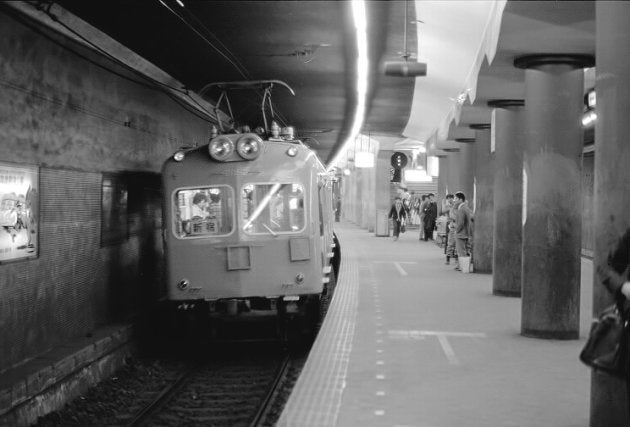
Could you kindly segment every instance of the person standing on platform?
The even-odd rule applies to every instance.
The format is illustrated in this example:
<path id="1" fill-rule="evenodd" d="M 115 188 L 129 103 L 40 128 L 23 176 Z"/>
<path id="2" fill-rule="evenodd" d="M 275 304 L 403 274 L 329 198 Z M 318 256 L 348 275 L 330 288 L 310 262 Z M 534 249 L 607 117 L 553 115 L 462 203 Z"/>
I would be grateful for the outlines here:
<path id="1" fill-rule="evenodd" d="M 455 236 L 456 216 L 456 210 L 454 206 L 454 196 L 451 194 L 447 194 L 443 204 L 443 211 L 448 217 L 447 227 L 446 250 L 445 252 L 446 256 L 446 260 L 445 264 L 450 266 L 450 259 L 453 258 L 457 264 L 457 255 L 455 246 L 456 240 Z"/>
<path id="2" fill-rule="evenodd" d="M 419 236 L 419 240 L 423 240 L 424 238 L 424 221 L 425 215 L 424 210 L 428 204 L 429 203 L 428 198 L 425 194 L 421 196 L 421 201 L 419 209 L 420 222 L 419 223 L 420 227 Z"/>
<path id="3" fill-rule="evenodd" d="M 434 199 L 434 194 L 430 192 L 428 196 L 429 200 L 424 210 L 424 241 L 433 240 L 433 231 L 435 228 L 435 224 L 437 216 L 437 205 Z"/>
<path id="4" fill-rule="evenodd" d="M 412 195 L 411 202 L 411 216 L 410 223 L 414 225 L 418 225 L 420 220 L 419 214 L 420 202 L 419 198 L 415 196 L 415 194 L 412 190 L 411 195 Z"/>
<path id="5" fill-rule="evenodd" d="M 598 266 L 597 271 L 597 276 L 601 282 L 614 297 L 618 307 L 622 309 L 623 320 L 627 321 L 630 313 L 630 230 L 627 230 L 620 240 L 615 249 L 609 254 L 606 266 Z M 625 367 L 625 377 L 628 406 L 630 412 L 630 354 L 626 354 Z M 626 349 L 630 349 L 630 333 L 626 332 L 623 337 L 626 341 L 622 344 Z"/>
<path id="6" fill-rule="evenodd" d="M 394 203 L 391 208 L 389 214 L 389 218 L 393 219 L 393 231 L 394 241 L 398 240 L 401 231 L 401 227 L 405 225 L 407 214 L 405 209 L 403 206 L 402 201 L 400 197 L 396 197 Z"/>
<path id="7" fill-rule="evenodd" d="M 474 219 L 472 212 L 468 206 L 464 192 L 457 192 L 454 197 L 454 202 L 456 213 L 455 236 L 456 251 L 458 258 L 470 256 L 471 252 L 472 228 L 472 223 Z M 457 262 L 455 269 L 461 271 L 459 262 Z"/>

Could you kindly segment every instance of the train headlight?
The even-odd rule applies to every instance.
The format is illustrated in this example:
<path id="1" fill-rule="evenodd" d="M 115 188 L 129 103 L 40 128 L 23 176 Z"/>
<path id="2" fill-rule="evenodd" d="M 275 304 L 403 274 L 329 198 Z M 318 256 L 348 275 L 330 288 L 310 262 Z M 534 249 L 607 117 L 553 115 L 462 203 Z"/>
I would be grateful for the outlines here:
<path id="1" fill-rule="evenodd" d="M 214 159 L 218 161 L 224 161 L 233 153 L 234 149 L 234 144 L 228 137 L 221 135 L 211 140 L 208 147 L 209 155 Z"/>
<path id="2" fill-rule="evenodd" d="M 252 160 L 258 157 L 260 153 L 262 140 L 258 136 L 254 134 L 248 134 L 239 138 L 236 144 L 236 150 L 239 155 L 243 158 L 247 160 Z"/>
<path id="3" fill-rule="evenodd" d="M 297 155 L 298 151 L 296 147 L 291 147 L 287 149 L 286 154 L 291 157 L 295 157 Z"/>
<path id="4" fill-rule="evenodd" d="M 297 284 L 302 284 L 305 278 L 305 277 L 303 273 L 299 273 L 298 275 L 297 273 L 295 280 Z"/>
<path id="5" fill-rule="evenodd" d="M 189 281 L 187 279 L 183 279 L 179 282 L 176 284 L 177 288 L 182 291 L 186 290 L 190 285 Z"/>
<path id="6" fill-rule="evenodd" d="M 186 154 L 182 151 L 178 151 L 173 155 L 173 159 L 178 162 L 180 162 L 184 159 L 185 155 Z"/>

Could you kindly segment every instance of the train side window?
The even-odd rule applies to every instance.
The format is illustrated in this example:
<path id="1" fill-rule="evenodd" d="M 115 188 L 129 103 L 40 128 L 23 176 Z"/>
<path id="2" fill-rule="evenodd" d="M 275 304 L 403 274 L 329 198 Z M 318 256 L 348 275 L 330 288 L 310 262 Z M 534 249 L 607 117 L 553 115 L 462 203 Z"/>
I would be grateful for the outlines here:
<path id="1" fill-rule="evenodd" d="M 234 229 L 234 192 L 230 186 L 213 186 L 211 187 L 178 189 L 174 194 L 173 206 L 174 210 L 174 230 L 176 235 L 181 238 L 194 238 L 229 235 Z"/>
<path id="2" fill-rule="evenodd" d="M 305 203 L 304 188 L 301 184 L 293 183 L 268 183 L 246 184 L 241 190 L 241 214 L 243 222 L 243 229 L 246 233 L 251 234 L 297 233 L 302 231 L 306 224 L 304 204 Z"/>

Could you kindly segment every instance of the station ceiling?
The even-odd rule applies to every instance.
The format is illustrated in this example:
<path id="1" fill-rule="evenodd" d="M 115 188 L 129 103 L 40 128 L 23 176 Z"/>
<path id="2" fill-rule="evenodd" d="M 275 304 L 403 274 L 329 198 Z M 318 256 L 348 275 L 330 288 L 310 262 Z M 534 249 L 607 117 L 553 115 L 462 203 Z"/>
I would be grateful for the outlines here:
<path id="1" fill-rule="evenodd" d="M 350 1 L 202 1 L 182 0 L 184 7 L 176 0 L 132 1 L 111 0 L 105 1 L 62 0 L 55 3 L 162 69 L 191 91 L 198 92 L 208 83 L 251 80 L 281 80 L 295 91 L 294 97 L 280 85 L 274 85 L 272 96 L 274 112 L 281 123 L 294 126 L 296 131 L 326 164 L 340 148 L 350 131 L 356 107 L 356 60 L 357 50 Z M 491 64 L 485 59 L 479 71 L 473 104 L 469 98 L 459 105 L 460 113 L 450 124 L 447 138 L 470 136 L 469 123 L 489 123 L 491 114 L 486 101 L 493 99 L 524 99 L 524 71 L 512 66 L 515 56 L 538 53 L 595 53 L 595 3 L 590 1 L 508 1 L 503 11 L 495 56 Z M 423 12 L 423 4 L 441 2 L 366 1 L 368 31 L 369 81 L 366 118 L 361 132 L 389 142 L 393 148 L 401 141 L 423 144 L 422 135 L 405 135 L 414 102 L 423 103 L 422 94 L 415 85 L 416 78 L 384 76 L 383 68 L 384 61 L 401 61 L 406 37 L 407 51 L 415 61 L 423 27 L 415 24 Z M 254 91 L 236 91 L 228 96 L 237 124 L 262 125 L 261 104 L 262 90 Z M 215 103 L 221 92 L 212 89 L 204 95 Z M 448 96 L 456 104 L 462 88 Z M 446 44 L 441 55 L 454 55 Z M 456 33 L 460 24 L 453 23 L 452 31 Z M 430 74 L 433 58 L 427 58 Z M 594 86 L 594 81 L 587 79 L 586 85 Z M 404 33 L 405 16 L 408 24 Z"/>

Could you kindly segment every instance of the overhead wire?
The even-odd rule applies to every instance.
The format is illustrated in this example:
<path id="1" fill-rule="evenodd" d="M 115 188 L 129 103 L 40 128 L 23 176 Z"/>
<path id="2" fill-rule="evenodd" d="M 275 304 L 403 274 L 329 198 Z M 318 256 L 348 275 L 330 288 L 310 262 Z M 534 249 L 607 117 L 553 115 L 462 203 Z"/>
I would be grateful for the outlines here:
<path id="1" fill-rule="evenodd" d="M 218 53 L 226 59 L 229 63 L 233 65 L 242 77 L 246 79 L 251 79 L 251 75 L 247 69 L 233 52 L 211 31 L 207 27 L 203 22 L 196 17 L 189 8 L 182 8 L 190 18 L 192 18 L 206 35 L 202 34 L 202 32 L 188 22 L 186 18 L 178 13 L 172 8 L 166 4 L 164 0 L 157 0 L 175 15 L 191 30 L 200 37 Z M 218 47 L 209 40 L 209 37 L 213 38 L 220 47 Z"/>
<path id="2" fill-rule="evenodd" d="M 9 12 L 3 8 L 6 13 L 54 43 L 69 51 L 87 61 L 113 74 L 147 88 L 160 91 L 168 96 L 185 109 L 200 118 L 211 123 L 216 123 L 217 119 L 214 113 L 210 112 L 193 97 L 190 94 L 186 88 L 179 88 L 169 85 L 151 77 L 130 66 L 123 61 L 112 55 L 68 25 L 59 19 L 51 10 L 53 4 L 56 4 L 51 1 L 39 1 L 35 2 L 26 2 L 38 10 L 44 12 L 50 19 L 77 37 L 103 56 L 120 66 L 138 76 L 145 81 L 140 81 L 123 74 L 95 61 L 53 38 L 44 32 L 37 26 L 32 24 L 30 20 L 24 19 L 18 12 Z M 171 92 L 173 91 L 185 96 L 199 108 L 190 109 L 191 105 Z M 205 117 L 199 113 L 205 114 Z"/>
<path id="3" fill-rule="evenodd" d="M 183 8 L 186 12 L 197 24 L 201 29 L 195 28 L 183 15 L 179 13 L 172 7 L 167 4 L 165 0 L 158 0 L 162 5 L 174 15 L 192 31 L 208 44 L 214 50 L 231 64 L 238 71 L 241 76 L 247 80 L 252 78 L 250 73 L 233 52 L 216 36 L 207 27 L 202 21 L 198 19 L 192 11 L 187 8 Z M 272 112 L 272 116 L 283 126 L 287 126 L 288 120 L 278 110 Z M 213 38 L 224 50 L 219 47 L 210 41 L 209 37 Z M 264 95 L 257 91 L 257 95 L 262 99 Z M 253 104 L 253 102 L 247 100 L 244 102 Z M 201 32 L 205 32 L 208 36 L 205 35 Z"/>
<path id="4" fill-rule="evenodd" d="M 45 13 L 51 20 L 62 27 L 81 40 L 93 49 L 116 64 L 138 76 L 145 81 L 140 81 L 110 68 L 94 60 L 51 37 L 18 12 L 14 11 L 8 12 L 5 7 L 1 7 L 6 13 L 54 43 L 87 61 L 113 74 L 147 88 L 155 90 L 160 90 L 185 109 L 203 120 L 213 123 L 218 123 L 218 118 L 213 112 L 209 111 L 194 98 L 190 94 L 186 87 L 179 88 L 160 81 L 139 71 L 100 47 L 67 24 L 51 11 L 54 1 L 26 1 L 35 9 Z M 252 77 L 238 59 L 191 11 L 186 12 L 228 52 L 225 53 L 198 30 L 191 25 L 186 19 L 163 1 L 157 0 L 181 21 L 232 65 L 233 65 L 242 77 L 248 80 Z M 286 127 L 287 120 L 278 110 L 272 112 L 272 117 Z M 190 104 L 171 92 L 175 92 L 187 98 L 198 107 L 192 110 Z M 258 107 L 256 103 L 250 100 L 245 100 L 246 104 Z M 261 93 L 256 91 L 259 97 L 264 97 Z"/>

